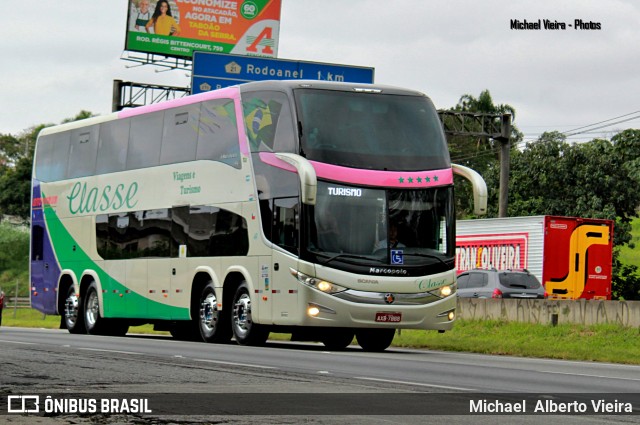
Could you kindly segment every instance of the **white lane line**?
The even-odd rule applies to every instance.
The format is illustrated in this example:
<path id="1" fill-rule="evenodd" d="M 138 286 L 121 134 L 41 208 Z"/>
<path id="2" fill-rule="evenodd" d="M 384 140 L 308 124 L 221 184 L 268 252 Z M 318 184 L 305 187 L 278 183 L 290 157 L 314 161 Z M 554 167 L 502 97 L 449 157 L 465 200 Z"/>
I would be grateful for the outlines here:
<path id="1" fill-rule="evenodd" d="M 113 353 L 122 354 L 140 355 L 144 355 L 144 353 L 138 352 L 121 351 L 117 350 L 97 349 L 93 348 L 78 348 L 78 350 L 88 351 L 97 352 Z"/>
<path id="2" fill-rule="evenodd" d="M 539 371 L 542 373 L 557 374 L 561 375 L 580 376 L 594 378 L 601 378 L 610 379 L 623 380 L 636 381 L 640 381 L 640 379 L 636 378 L 629 378 L 609 376 L 598 375 L 586 374 L 582 374 L 565 372 L 549 371 Z"/>
<path id="3" fill-rule="evenodd" d="M 353 377 L 357 379 L 380 382 L 399 384 L 420 386 L 427 387 L 455 390 L 464 391 L 468 391 L 473 392 L 479 390 L 473 389 L 457 387 L 429 384 L 413 382 L 405 381 L 389 380 L 376 378 L 364 377 Z"/>
<path id="4" fill-rule="evenodd" d="M 8 340 L 0 340 L 0 343 L 9 343 L 25 345 L 38 345 L 37 343 L 25 342 L 14 341 Z"/>
<path id="5" fill-rule="evenodd" d="M 210 363 L 226 365 L 237 366 L 256 368 L 263 369 L 279 369 L 276 367 L 259 365 L 242 363 L 232 362 L 214 360 L 204 359 L 192 359 L 195 361 L 205 362 Z"/>

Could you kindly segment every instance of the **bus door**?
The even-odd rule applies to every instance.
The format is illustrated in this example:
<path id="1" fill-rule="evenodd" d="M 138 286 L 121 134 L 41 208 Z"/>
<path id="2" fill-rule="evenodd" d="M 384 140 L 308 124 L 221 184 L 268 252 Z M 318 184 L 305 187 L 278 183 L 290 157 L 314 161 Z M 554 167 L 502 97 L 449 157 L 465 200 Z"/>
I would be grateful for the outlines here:
<path id="1" fill-rule="evenodd" d="M 300 216 L 299 197 L 287 197 L 273 199 L 273 222 L 271 239 L 274 244 L 272 259 L 272 280 L 270 287 L 273 319 L 274 323 L 283 325 L 299 323 L 299 314 L 298 297 L 299 283 L 291 274 L 291 269 L 298 270 Z"/>
<path id="2" fill-rule="evenodd" d="M 163 298 L 173 306 L 183 308 L 179 309 L 172 309 L 171 320 L 190 320 L 190 307 L 191 287 L 193 274 L 189 272 L 189 262 L 188 257 L 196 257 L 199 253 L 197 247 L 189 243 L 189 236 L 192 232 L 198 234 L 205 241 L 209 231 L 197 231 L 199 210 L 188 206 L 175 206 L 171 208 L 171 257 L 162 271 L 167 280 L 168 294 L 161 294 Z M 176 316 L 176 314 L 184 314 L 187 316 Z M 204 227 L 210 227 L 207 223 Z"/>
<path id="3" fill-rule="evenodd" d="M 33 307 L 41 311 L 45 311 L 50 314 L 56 314 L 56 291 L 59 275 L 59 268 L 52 250 L 48 241 L 45 241 L 45 230 L 43 222 L 37 223 L 34 221 L 32 226 L 31 245 L 31 302 Z M 67 294 L 60 294 L 64 297 Z"/>

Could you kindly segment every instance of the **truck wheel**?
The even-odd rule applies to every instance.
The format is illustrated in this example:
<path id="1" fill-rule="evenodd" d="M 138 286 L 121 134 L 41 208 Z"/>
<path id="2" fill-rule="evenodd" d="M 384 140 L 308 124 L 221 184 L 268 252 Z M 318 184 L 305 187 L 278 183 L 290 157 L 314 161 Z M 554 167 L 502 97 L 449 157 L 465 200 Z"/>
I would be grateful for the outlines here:
<path id="1" fill-rule="evenodd" d="M 69 289 L 68 289 L 64 307 L 64 319 L 67 330 L 73 334 L 81 334 L 86 333 L 86 327 L 85 327 L 83 314 L 80 313 L 80 302 L 72 285 Z"/>
<path id="2" fill-rule="evenodd" d="M 269 331 L 265 327 L 255 323 L 252 321 L 251 304 L 251 300 L 247 283 L 243 281 L 238 288 L 234 296 L 233 302 L 232 325 L 233 333 L 237 342 L 242 345 L 263 345 L 266 341 L 269 335 Z"/>
<path id="3" fill-rule="evenodd" d="M 333 350 L 342 350 L 349 346 L 353 340 L 354 336 L 354 331 L 350 329 L 329 329 L 323 337 L 322 342 L 328 349 Z"/>
<path id="4" fill-rule="evenodd" d="M 355 331 L 356 338 L 358 343 L 364 351 L 375 352 L 379 352 L 383 351 L 391 345 L 395 335 L 395 329 L 360 329 Z"/>
<path id="5" fill-rule="evenodd" d="M 199 330 L 203 340 L 206 342 L 212 342 L 221 343 L 228 342 L 232 336 L 232 330 L 229 321 L 229 314 L 228 310 L 219 311 L 218 304 L 214 289 L 213 283 L 209 282 L 204 288 L 200 297 L 199 322 Z"/>

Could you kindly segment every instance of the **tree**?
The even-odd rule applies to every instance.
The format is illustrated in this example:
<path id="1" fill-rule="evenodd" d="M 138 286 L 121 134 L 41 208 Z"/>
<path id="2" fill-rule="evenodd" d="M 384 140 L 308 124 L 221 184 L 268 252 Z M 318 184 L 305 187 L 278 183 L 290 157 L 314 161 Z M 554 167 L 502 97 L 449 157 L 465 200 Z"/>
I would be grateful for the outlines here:
<path id="1" fill-rule="evenodd" d="M 469 167 L 483 175 L 492 170 L 499 169 L 499 155 L 500 147 L 498 142 L 492 139 L 484 137 L 462 136 L 448 136 L 448 143 L 452 162 Z M 488 89 L 483 90 L 477 98 L 469 94 L 463 95 L 453 110 L 463 112 L 469 112 L 498 115 L 511 114 L 513 122 L 516 114 L 515 108 L 507 104 L 495 104 Z M 463 178 L 455 176 L 456 192 L 456 211 L 459 218 L 471 216 L 473 210 L 472 203 L 473 199 L 471 185 Z M 512 148 L 522 139 L 522 134 L 516 127 L 512 126 L 510 139 Z M 498 190 L 498 185 L 496 187 L 489 190 Z M 475 129 L 480 132 L 480 128 Z"/>
<path id="2" fill-rule="evenodd" d="M 41 124 L 27 129 L 18 135 L 0 134 L 0 215 L 16 215 L 27 221 L 30 217 L 31 177 L 36 140 L 41 130 L 46 127 L 52 126 L 52 124 Z M 66 123 L 95 116 L 90 112 L 82 110 L 75 117 L 66 119 L 62 123 Z"/>

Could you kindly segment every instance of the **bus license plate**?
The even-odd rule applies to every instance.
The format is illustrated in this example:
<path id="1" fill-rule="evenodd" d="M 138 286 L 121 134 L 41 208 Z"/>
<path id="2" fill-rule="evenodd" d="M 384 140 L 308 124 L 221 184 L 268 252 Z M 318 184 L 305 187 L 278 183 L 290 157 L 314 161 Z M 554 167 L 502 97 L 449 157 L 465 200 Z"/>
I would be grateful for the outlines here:
<path id="1" fill-rule="evenodd" d="M 401 313 L 376 312 L 375 322 L 392 323 L 397 323 L 401 322 Z"/>

